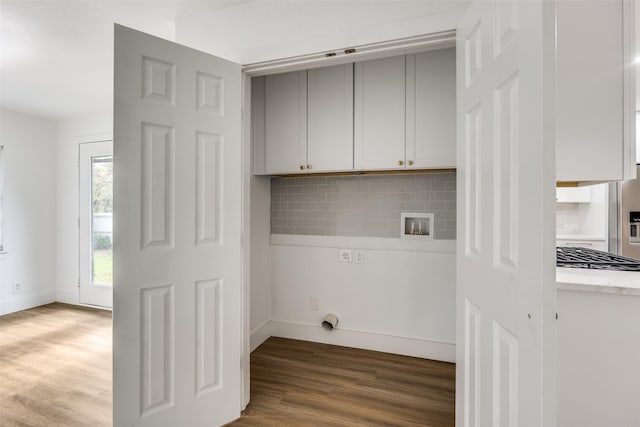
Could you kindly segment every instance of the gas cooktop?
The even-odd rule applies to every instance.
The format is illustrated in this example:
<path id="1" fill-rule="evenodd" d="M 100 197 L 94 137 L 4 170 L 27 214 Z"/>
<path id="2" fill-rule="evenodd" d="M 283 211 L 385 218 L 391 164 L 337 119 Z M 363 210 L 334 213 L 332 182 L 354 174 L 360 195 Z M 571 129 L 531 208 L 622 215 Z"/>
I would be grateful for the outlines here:
<path id="1" fill-rule="evenodd" d="M 578 247 L 557 247 L 556 250 L 557 267 L 582 268 L 604 270 L 629 271 L 636 271 L 640 272 L 640 260 L 634 259 L 596 250 Z"/>

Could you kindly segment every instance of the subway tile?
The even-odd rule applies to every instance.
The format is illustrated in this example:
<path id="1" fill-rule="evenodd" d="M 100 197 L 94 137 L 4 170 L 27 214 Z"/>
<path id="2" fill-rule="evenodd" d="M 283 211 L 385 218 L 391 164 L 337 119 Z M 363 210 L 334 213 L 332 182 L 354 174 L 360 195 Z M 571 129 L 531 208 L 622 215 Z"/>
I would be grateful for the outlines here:
<path id="1" fill-rule="evenodd" d="M 318 186 L 318 188 L 319 192 L 324 193 L 335 193 L 337 190 L 337 186 L 334 184 L 322 184 Z"/>
<path id="2" fill-rule="evenodd" d="M 319 227 L 328 227 L 335 228 L 336 224 L 336 220 L 334 219 L 319 219 L 318 222 Z"/>
<path id="3" fill-rule="evenodd" d="M 400 212 L 435 212 L 436 238 L 455 238 L 456 203 L 455 198 L 455 174 L 447 174 L 418 174 L 318 177 L 274 178 L 272 184 L 271 228 L 273 233 L 386 237 L 399 238 Z"/>
<path id="4" fill-rule="evenodd" d="M 422 201 L 418 201 L 420 202 L 408 202 L 404 204 L 403 210 L 407 211 L 420 212 L 425 212 L 426 206 L 426 202 Z"/>
<path id="5" fill-rule="evenodd" d="M 449 201 L 445 201 L 445 209 L 449 211 L 455 211 L 456 209 L 456 200 L 447 200 Z"/>
<path id="6" fill-rule="evenodd" d="M 324 193 L 312 193 L 307 195 L 308 197 L 307 199 L 310 201 L 323 201 L 327 200 L 327 198 L 328 194 Z"/>
<path id="7" fill-rule="evenodd" d="M 303 193 L 303 188 L 305 188 L 301 185 L 290 185 L 286 187 L 286 192 L 289 193 Z"/>
<path id="8" fill-rule="evenodd" d="M 447 192 L 441 191 L 443 192 L 436 192 L 435 195 L 435 200 L 438 201 L 450 201 L 455 200 L 456 196 L 456 193 L 452 192 Z"/>
<path id="9" fill-rule="evenodd" d="M 288 203 L 281 202 L 277 202 L 272 200 L 271 207 L 271 209 L 272 211 L 277 210 L 282 210 L 286 208 L 287 204 Z"/>

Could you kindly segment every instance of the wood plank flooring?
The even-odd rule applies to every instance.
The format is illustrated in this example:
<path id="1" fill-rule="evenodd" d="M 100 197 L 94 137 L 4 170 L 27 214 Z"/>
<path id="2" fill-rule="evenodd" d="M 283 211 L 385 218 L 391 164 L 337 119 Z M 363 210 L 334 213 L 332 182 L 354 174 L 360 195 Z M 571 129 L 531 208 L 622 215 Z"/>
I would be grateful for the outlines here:
<path id="1" fill-rule="evenodd" d="M 443 427 L 454 426 L 455 365 L 447 363 L 315 343 L 271 337 L 251 355 L 251 402 L 239 420 L 229 426 L 404 426 Z M 111 425 L 112 397 L 111 376 L 111 312 L 56 303 L 0 317 L 0 425 L 4 427 L 78 426 L 105 427 Z"/>
<path id="2" fill-rule="evenodd" d="M 444 427 L 454 426 L 455 410 L 455 364 L 335 346 L 271 337 L 251 355 L 251 401 L 241 418 L 227 426 L 405 426 Z"/>
<path id="3" fill-rule="evenodd" d="M 55 303 L 7 315 L 0 317 L 0 425 L 4 427 L 85 426 L 100 427 L 112 425 L 112 362 L 111 312 L 107 311 Z"/>

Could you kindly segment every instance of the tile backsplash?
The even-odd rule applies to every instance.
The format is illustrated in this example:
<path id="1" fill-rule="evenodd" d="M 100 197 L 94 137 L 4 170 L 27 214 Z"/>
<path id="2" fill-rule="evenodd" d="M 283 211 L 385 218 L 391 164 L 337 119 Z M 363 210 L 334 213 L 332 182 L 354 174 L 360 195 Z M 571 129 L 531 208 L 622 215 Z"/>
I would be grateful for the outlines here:
<path id="1" fill-rule="evenodd" d="M 435 214 L 434 226 L 436 239 L 456 239 L 456 176 L 454 172 L 446 173 L 346 176 L 279 178 L 271 178 L 271 233 L 278 234 L 356 236 L 395 238 L 400 238 L 400 221 L 402 212 L 422 212 Z"/>

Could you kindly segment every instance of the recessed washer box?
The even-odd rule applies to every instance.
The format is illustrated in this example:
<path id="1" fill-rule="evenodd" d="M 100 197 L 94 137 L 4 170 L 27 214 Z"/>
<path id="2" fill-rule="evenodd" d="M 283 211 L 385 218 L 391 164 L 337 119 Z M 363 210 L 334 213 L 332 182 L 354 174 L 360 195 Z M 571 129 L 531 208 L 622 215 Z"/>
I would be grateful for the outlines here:
<path id="1" fill-rule="evenodd" d="M 429 240 L 434 240 L 434 213 L 403 213 L 401 215 L 401 222 L 400 226 L 401 238 L 406 239 Z"/>

